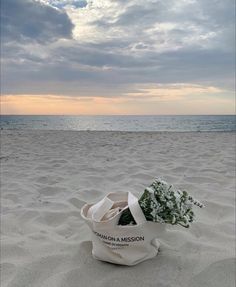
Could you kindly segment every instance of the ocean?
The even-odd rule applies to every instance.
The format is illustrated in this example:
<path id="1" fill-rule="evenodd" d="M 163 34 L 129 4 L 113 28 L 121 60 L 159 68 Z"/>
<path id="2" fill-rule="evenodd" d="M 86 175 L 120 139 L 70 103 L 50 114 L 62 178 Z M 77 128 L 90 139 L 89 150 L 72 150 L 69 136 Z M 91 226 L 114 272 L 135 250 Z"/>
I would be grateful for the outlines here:
<path id="1" fill-rule="evenodd" d="M 233 115 L 228 115 L 184 116 L 161 116 L 157 115 L 137 116 L 132 115 L 128 116 L 74 116 L 12 116 L 1 115 L 1 129 L 32 130 L 70 130 L 83 131 L 87 130 L 94 131 L 157 131 L 180 132 L 197 132 L 224 131 L 236 131 L 236 117 Z"/>

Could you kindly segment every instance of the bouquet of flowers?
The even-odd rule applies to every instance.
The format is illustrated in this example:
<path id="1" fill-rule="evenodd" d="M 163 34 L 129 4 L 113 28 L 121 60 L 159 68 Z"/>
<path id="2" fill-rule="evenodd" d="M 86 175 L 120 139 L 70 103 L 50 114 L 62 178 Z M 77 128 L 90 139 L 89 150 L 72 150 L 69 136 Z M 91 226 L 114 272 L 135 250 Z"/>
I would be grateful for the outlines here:
<path id="1" fill-rule="evenodd" d="M 98 202 L 94 204 L 85 204 L 81 210 L 81 215 L 84 219 L 92 231 L 93 255 L 97 259 L 117 264 L 128 265 L 135 265 L 143 261 L 154 257 L 158 254 L 160 243 L 157 239 L 161 237 L 166 224 L 179 224 L 187 229 L 194 220 L 194 214 L 193 209 L 194 205 L 203 208 L 203 204 L 196 200 L 185 191 L 177 190 L 171 185 L 160 179 L 156 179 L 149 187 L 145 188 L 144 192 L 139 199 L 130 192 L 111 192 Z M 160 223 L 156 226 L 149 221 Z"/>
<path id="2" fill-rule="evenodd" d="M 174 225 L 178 224 L 186 228 L 188 228 L 195 218 L 195 215 L 193 211 L 193 205 L 203 208 L 203 204 L 191 196 L 185 191 L 177 190 L 171 185 L 164 181 L 160 179 L 156 179 L 149 187 L 145 188 L 144 192 L 138 201 L 141 208 L 147 220 L 160 223 L 165 223 Z M 118 223 L 118 225 L 124 225 L 135 224 L 135 221 L 129 209 L 125 209 L 122 213 Z"/>

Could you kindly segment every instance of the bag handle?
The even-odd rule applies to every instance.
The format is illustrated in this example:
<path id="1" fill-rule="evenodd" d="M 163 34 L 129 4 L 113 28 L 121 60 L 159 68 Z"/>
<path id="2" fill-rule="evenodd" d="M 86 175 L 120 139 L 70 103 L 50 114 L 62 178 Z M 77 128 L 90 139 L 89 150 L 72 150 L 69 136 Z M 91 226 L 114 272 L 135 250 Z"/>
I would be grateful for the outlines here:
<path id="1" fill-rule="evenodd" d="M 142 224 L 146 222 L 146 219 L 136 197 L 130 192 L 129 192 L 121 194 L 113 193 L 112 193 L 103 198 L 102 200 L 95 204 L 90 207 L 87 214 L 87 218 L 89 218 L 93 220 L 93 221 L 100 222 L 103 217 L 111 208 L 118 198 L 115 197 L 119 196 L 120 198 L 118 199 L 126 199 L 128 203 L 128 206 L 132 215 L 134 219 L 137 224 Z"/>
<path id="2" fill-rule="evenodd" d="M 106 213 L 107 212 L 110 210 L 114 203 L 113 201 L 106 197 L 100 201 L 89 208 L 87 216 L 93 220 L 99 222 Z"/>
<path id="3" fill-rule="evenodd" d="M 139 204 L 138 201 L 137 197 L 136 197 L 130 192 L 128 192 L 128 206 L 132 215 L 134 219 L 137 224 L 142 224 L 146 222 L 147 221 Z"/>
<path id="4" fill-rule="evenodd" d="M 93 205 L 88 211 L 88 217 L 90 217 L 93 221 L 98 222 L 100 222 L 103 217 L 111 208 L 116 202 L 125 201 L 127 201 L 127 192 L 123 193 L 119 193 L 113 192 L 108 194 L 103 198 L 103 199 L 96 204 Z"/>

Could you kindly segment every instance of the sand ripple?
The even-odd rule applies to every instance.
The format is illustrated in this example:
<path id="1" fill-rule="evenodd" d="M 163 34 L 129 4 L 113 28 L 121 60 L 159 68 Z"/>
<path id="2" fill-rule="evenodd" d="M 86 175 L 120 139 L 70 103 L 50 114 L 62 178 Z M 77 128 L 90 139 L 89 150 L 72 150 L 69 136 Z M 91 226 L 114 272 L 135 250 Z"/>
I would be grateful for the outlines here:
<path id="1" fill-rule="evenodd" d="M 95 132 L 3 131 L 1 164 L 2 178 L 2 243 L 1 266 L 2 270 L 1 287 L 8 287 L 120 287 L 124 286 L 147 287 L 234 287 L 234 212 L 235 168 L 235 138 L 233 133 L 153 133 Z M 86 201 L 95 202 L 103 197 L 107 192 L 128 190 L 138 195 L 157 176 L 161 176 L 181 188 L 186 189 L 205 203 L 206 209 L 197 211 L 198 220 L 189 230 L 178 227 L 169 227 L 161 239 L 161 248 L 158 257 L 131 268 L 117 266 L 95 260 L 91 257 L 91 246 L 89 230 L 80 217 L 80 209 Z"/>

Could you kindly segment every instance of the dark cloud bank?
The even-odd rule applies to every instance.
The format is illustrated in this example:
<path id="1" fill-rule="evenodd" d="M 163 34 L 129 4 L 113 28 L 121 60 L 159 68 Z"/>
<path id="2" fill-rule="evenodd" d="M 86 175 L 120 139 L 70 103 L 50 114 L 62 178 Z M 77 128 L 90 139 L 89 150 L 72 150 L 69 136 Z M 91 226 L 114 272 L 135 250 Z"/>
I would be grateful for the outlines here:
<path id="1" fill-rule="evenodd" d="M 2 41 L 6 43 L 9 42 L 25 43 L 28 41 L 36 41 L 42 44 L 49 41 L 54 41 L 60 38 L 71 38 L 73 25 L 70 20 L 66 13 L 55 9 L 50 6 L 31 0 L 3 0 L 1 6 L 1 27 L 2 25 L 1 33 Z"/>

